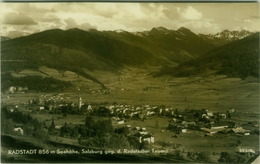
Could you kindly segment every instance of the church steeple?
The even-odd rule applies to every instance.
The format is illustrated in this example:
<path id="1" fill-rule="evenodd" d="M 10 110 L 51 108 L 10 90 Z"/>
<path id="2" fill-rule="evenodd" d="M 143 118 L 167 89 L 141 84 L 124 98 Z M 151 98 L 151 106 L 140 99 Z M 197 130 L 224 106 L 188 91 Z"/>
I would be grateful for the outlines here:
<path id="1" fill-rule="evenodd" d="M 78 105 L 79 111 L 81 109 L 82 105 L 82 99 L 79 95 L 78 101 Z"/>
<path id="2" fill-rule="evenodd" d="M 78 108 L 80 112 L 81 106 L 82 108 L 82 98 L 80 96 L 80 88 L 78 88 Z"/>

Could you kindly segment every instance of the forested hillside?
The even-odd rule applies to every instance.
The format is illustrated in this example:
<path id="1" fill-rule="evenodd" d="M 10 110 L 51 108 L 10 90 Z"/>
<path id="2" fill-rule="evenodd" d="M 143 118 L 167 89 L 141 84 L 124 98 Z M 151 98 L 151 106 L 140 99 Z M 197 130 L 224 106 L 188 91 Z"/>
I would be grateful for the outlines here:
<path id="1" fill-rule="evenodd" d="M 156 75 L 163 75 L 167 74 L 180 77 L 189 76 L 194 76 L 212 74 L 223 74 L 227 75 L 231 77 L 239 77 L 244 78 L 250 76 L 259 77 L 259 33 L 257 33 L 240 40 L 236 41 L 218 48 L 212 50 L 205 55 L 190 61 L 183 63 L 176 67 L 166 67 Z"/>

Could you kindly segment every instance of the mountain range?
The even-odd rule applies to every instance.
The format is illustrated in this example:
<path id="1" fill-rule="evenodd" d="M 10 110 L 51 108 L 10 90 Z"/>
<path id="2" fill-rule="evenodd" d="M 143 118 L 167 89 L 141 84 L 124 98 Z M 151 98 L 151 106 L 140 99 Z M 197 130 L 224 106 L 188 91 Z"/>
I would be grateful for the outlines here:
<path id="1" fill-rule="evenodd" d="M 113 31 L 100 31 L 93 29 L 86 31 L 77 28 L 66 30 L 54 29 L 18 38 L 8 39 L 1 38 L 1 61 L 2 73 L 7 72 L 18 72 L 27 69 L 37 70 L 42 66 L 46 66 L 61 71 L 72 71 L 103 86 L 105 85 L 93 75 L 86 73 L 95 70 L 116 72 L 125 67 L 141 67 L 148 70 L 152 67 L 158 68 L 156 75 L 162 75 L 169 74 L 175 76 L 188 76 L 201 74 L 204 70 L 212 70 L 213 66 L 216 73 L 222 73 L 240 77 L 249 75 L 258 76 L 257 70 L 259 63 L 258 55 L 259 53 L 259 33 L 254 34 L 245 30 L 239 31 L 231 31 L 225 30 L 219 33 L 210 35 L 196 34 L 186 28 L 182 27 L 177 30 L 173 30 L 162 27 L 156 27 L 149 31 L 137 32 L 133 33 L 121 30 Z M 233 71 L 229 72 L 226 70 L 231 62 Z M 241 69 L 247 66 L 247 73 L 241 73 Z M 187 69 L 191 70 L 187 74 Z"/>
<path id="2" fill-rule="evenodd" d="M 109 67 L 117 67 L 121 65 L 141 65 L 145 64 L 154 65 L 160 65 L 165 63 L 172 64 L 178 64 L 201 55 L 215 47 L 213 44 L 209 43 L 187 29 L 181 28 L 175 31 L 160 27 L 158 28 L 153 28 L 151 31 L 139 33 L 131 33 L 124 31 L 102 31 L 93 30 L 85 31 L 78 29 L 72 29 L 64 31 L 58 29 L 50 30 L 24 37 L 17 38 L 2 43 L 2 60 L 10 60 L 10 58 L 25 60 L 30 59 L 34 64 L 39 65 L 46 64 L 52 67 L 56 66 L 59 63 L 53 63 L 54 60 L 60 61 L 63 65 L 77 65 L 89 69 L 106 69 Z M 73 60 L 66 60 L 72 57 L 73 55 Z"/>
<path id="3" fill-rule="evenodd" d="M 253 34 L 253 32 L 251 32 L 244 30 L 238 31 L 234 31 L 224 30 L 224 31 L 214 34 L 210 34 L 206 35 L 204 34 L 200 34 L 198 35 L 204 39 L 204 40 L 213 44 L 219 46 L 226 44 L 230 42 L 245 38 L 246 37 Z"/>

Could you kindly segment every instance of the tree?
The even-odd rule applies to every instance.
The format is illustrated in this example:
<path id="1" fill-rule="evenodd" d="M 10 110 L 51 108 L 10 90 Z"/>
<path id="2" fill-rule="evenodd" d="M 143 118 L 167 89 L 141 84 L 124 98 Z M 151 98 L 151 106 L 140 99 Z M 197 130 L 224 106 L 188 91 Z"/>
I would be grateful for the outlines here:
<path id="1" fill-rule="evenodd" d="M 36 139 L 41 140 L 45 140 L 49 138 L 48 134 L 48 130 L 44 128 L 43 127 L 43 123 L 41 123 L 37 120 L 35 118 L 34 123 L 35 123 L 34 126 L 32 133 L 32 136 Z"/>
<path id="2" fill-rule="evenodd" d="M 69 111 L 69 107 L 67 106 L 63 106 L 62 105 L 61 110 L 63 114 L 63 117 L 67 117 L 68 111 Z"/>
<path id="3" fill-rule="evenodd" d="M 76 138 L 79 137 L 79 128 L 77 126 L 73 128 L 71 132 L 71 136 L 72 138 Z"/>
<path id="4" fill-rule="evenodd" d="M 4 121 L 2 118 L 1 122 L 1 126 L 2 124 L 1 129 L 1 133 L 4 134 L 12 134 L 13 133 L 13 129 L 15 126 L 15 122 L 14 124 L 13 120 L 9 119 L 5 119 Z"/>
<path id="5" fill-rule="evenodd" d="M 146 150 L 150 148 L 150 146 L 148 142 L 146 141 L 145 141 L 141 143 L 139 149 L 139 150 L 144 149 Z"/>
<path id="6" fill-rule="evenodd" d="M 84 137 L 90 137 L 95 135 L 94 132 L 94 130 L 89 128 L 86 126 L 82 126 L 80 127 L 79 127 L 78 131 L 81 136 Z"/>
<path id="7" fill-rule="evenodd" d="M 177 108 L 174 110 L 174 114 L 179 115 L 180 114 L 178 109 Z"/>
<path id="8" fill-rule="evenodd" d="M 55 126 L 54 119 L 52 117 L 52 122 L 48 129 L 49 134 L 50 133 L 54 133 L 55 131 Z"/>
<path id="9" fill-rule="evenodd" d="M 65 137 L 66 137 L 70 136 L 71 132 L 71 130 L 69 126 L 68 126 L 66 122 L 65 123 L 61 128 L 60 131 L 60 136 Z"/>
<path id="10" fill-rule="evenodd" d="M 220 159 L 217 161 L 224 163 L 245 163 L 247 160 L 246 156 L 243 155 L 238 153 L 237 153 L 221 152 Z"/>
<path id="11" fill-rule="evenodd" d="M 93 128 L 95 124 L 95 119 L 94 121 L 93 117 L 89 116 L 87 116 L 85 120 L 85 124 L 88 128 L 92 129 Z"/>
<path id="12" fill-rule="evenodd" d="M 168 124 L 168 125 L 167 129 L 174 132 L 178 134 L 181 133 L 182 129 L 182 128 L 177 126 L 173 124 Z"/>
<path id="13" fill-rule="evenodd" d="M 111 134 L 110 136 L 109 143 L 109 147 L 114 148 L 126 148 L 130 147 L 129 141 L 128 140 L 125 135 L 119 134 Z"/>
<path id="14" fill-rule="evenodd" d="M 115 129 L 115 133 L 122 134 L 122 135 L 127 136 L 128 135 L 130 131 L 129 132 L 129 128 L 126 127 L 123 127 Z"/>
<path id="15" fill-rule="evenodd" d="M 227 114 L 227 118 L 229 118 L 230 120 L 231 116 L 231 115 L 228 111 Z"/>
<path id="16" fill-rule="evenodd" d="M 180 159 L 178 160 L 183 160 L 183 154 L 180 150 L 176 150 L 175 152 L 174 150 L 174 154 L 175 158 Z"/>
<path id="17" fill-rule="evenodd" d="M 96 109 L 94 113 L 99 116 L 110 116 L 111 115 L 111 111 L 107 108 L 103 106 L 99 107 L 97 110 Z"/>
<path id="18" fill-rule="evenodd" d="M 114 131 L 112 124 L 112 123 L 111 119 L 107 120 L 100 120 L 95 123 L 95 131 L 97 136 L 101 136 L 106 134 L 107 133 L 113 133 Z"/>
<path id="19" fill-rule="evenodd" d="M 201 152 L 197 154 L 197 161 L 208 162 L 210 162 L 210 155 L 208 153 L 204 152 Z"/>
<path id="20" fill-rule="evenodd" d="M 136 149 L 139 149 L 140 148 L 140 144 L 138 138 L 134 136 L 130 136 L 132 135 L 128 136 L 128 141 L 131 146 Z"/>

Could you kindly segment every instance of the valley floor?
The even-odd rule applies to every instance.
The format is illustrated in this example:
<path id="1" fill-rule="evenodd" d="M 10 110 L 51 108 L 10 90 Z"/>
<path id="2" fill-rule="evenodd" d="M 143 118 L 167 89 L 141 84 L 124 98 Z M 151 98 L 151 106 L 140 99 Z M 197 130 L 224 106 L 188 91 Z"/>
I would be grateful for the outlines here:
<path id="1" fill-rule="evenodd" d="M 109 104 L 120 104 L 136 106 L 140 105 L 163 106 L 184 111 L 188 109 L 200 110 L 204 108 L 211 112 L 218 112 L 223 113 L 231 109 L 235 109 L 236 113 L 231 120 L 235 122 L 239 125 L 244 125 L 250 122 L 257 122 L 256 126 L 259 126 L 259 83 L 254 81 L 248 81 L 235 78 L 228 78 L 224 76 L 212 76 L 205 78 L 200 77 L 182 78 L 163 77 L 155 78 L 146 75 L 142 73 L 134 74 L 131 72 L 116 76 L 108 76 L 100 75 L 99 79 L 108 86 L 107 90 L 96 87 L 81 87 L 80 95 L 85 105 L 104 103 Z M 194 130 L 188 130 L 185 133 L 177 134 L 166 129 L 168 125 L 172 120 L 168 117 L 153 116 L 143 120 L 128 119 L 125 125 L 145 127 L 155 138 L 155 142 L 150 148 L 167 150 L 171 154 L 176 155 L 176 151 L 180 151 L 184 156 L 191 152 L 204 152 L 209 154 L 211 162 L 218 162 L 221 152 L 236 152 L 240 149 L 253 150 L 258 154 L 259 146 L 259 135 L 254 134 L 250 135 L 223 134 L 205 135 L 205 132 Z M 55 96 L 61 97 L 58 101 L 78 103 L 78 94 L 76 88 L 74 92 L 71 88 L 63 93 L 1 93 L 2 106 L 19 106 L 18 109 L 25 113 L 31 113 L 32 117 L 40 121 L 45 121 L 49 126 L 51 122 L 51 118 L 54 118 L 56 125 L 62 126 L 65 123 L 77 125 L 85 122 L 85 115 L 69 114 L 65 117 L 60 114 L 52 114 L 42 111 L 33 112 L 25 107 L 31 99 Z M 50 139 L 60 144 L 69 143 L 73 145 L 77 145 L 77 139 L 72 139 L 55 136 Z M 146 158 L 151 162 L 151 158 L 157 158 L 156 154 Z M 168 156 L 164 158 L 158 157 L 159 161 L 163 159 L 167 161 Z M 2 152 L 6 158 L 5 150 L 9 147 L 5 147 Z M 121 127 L 121 125 L 114 123 L 113 127 Z M 137 156 L 137 161 L 143 158 Z M 76 84 L 81 85 L 81 81 Z M 172 158 L 178 161 L 178 158 Z"/>

